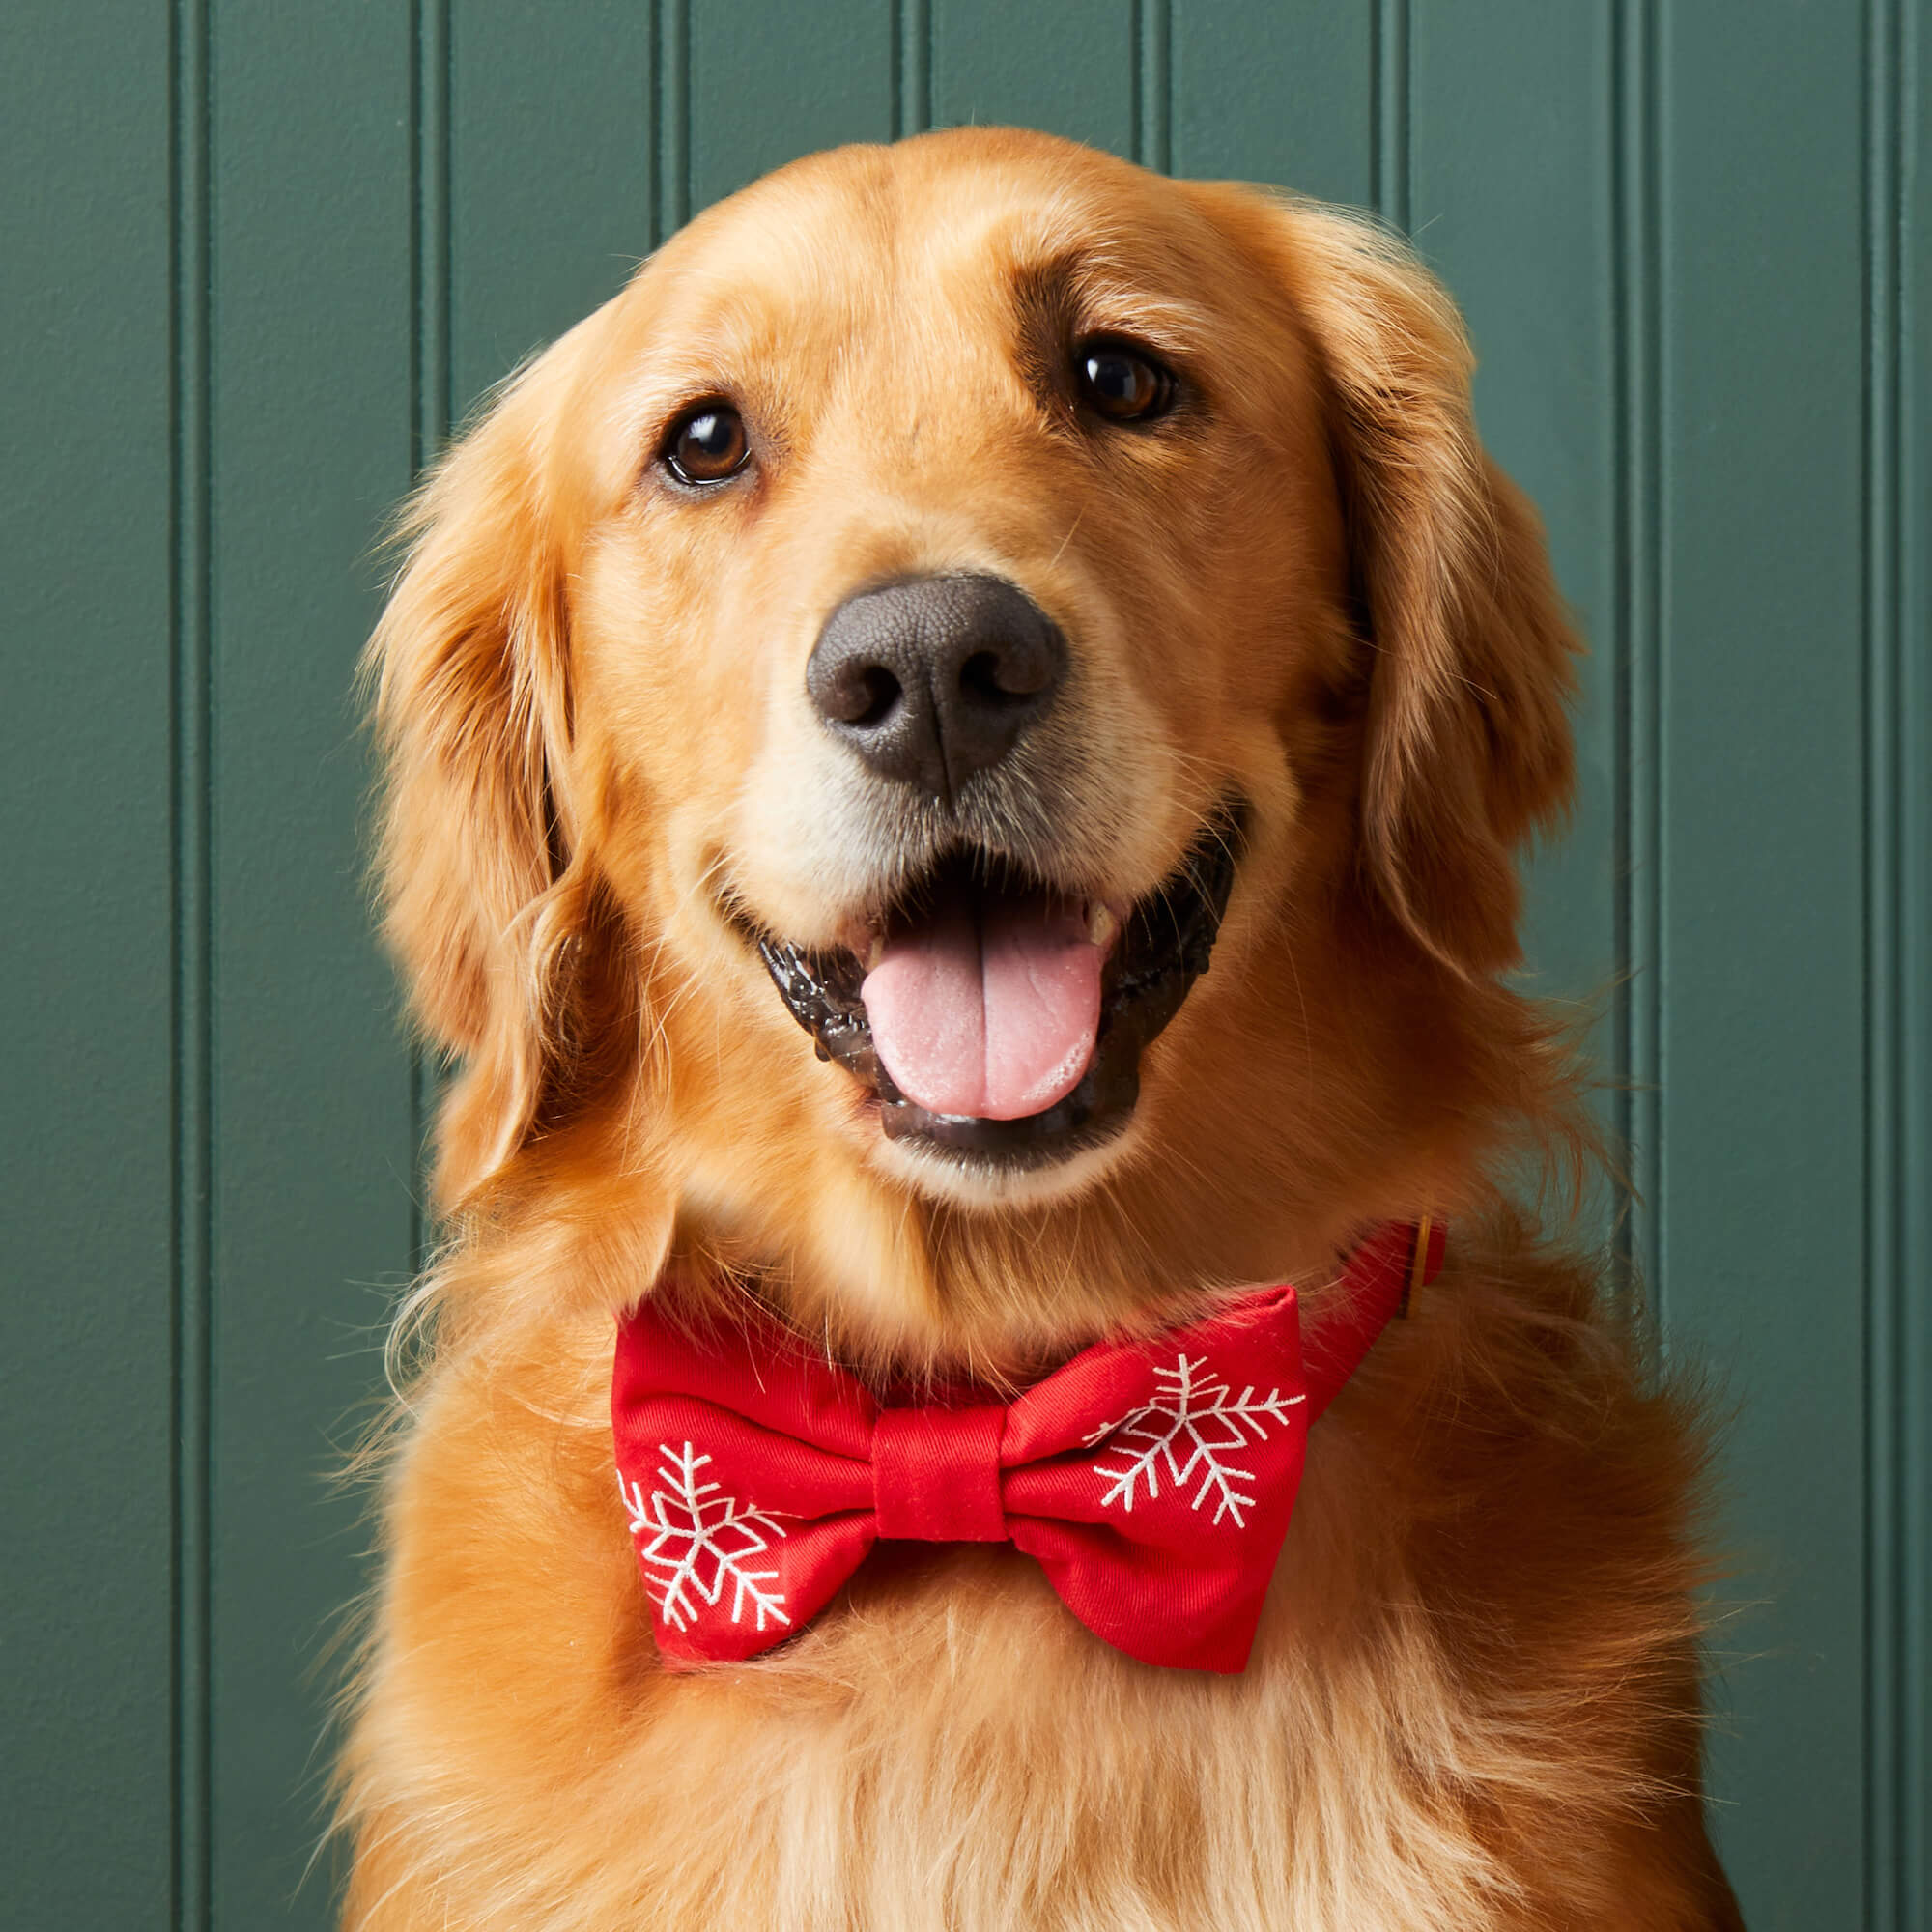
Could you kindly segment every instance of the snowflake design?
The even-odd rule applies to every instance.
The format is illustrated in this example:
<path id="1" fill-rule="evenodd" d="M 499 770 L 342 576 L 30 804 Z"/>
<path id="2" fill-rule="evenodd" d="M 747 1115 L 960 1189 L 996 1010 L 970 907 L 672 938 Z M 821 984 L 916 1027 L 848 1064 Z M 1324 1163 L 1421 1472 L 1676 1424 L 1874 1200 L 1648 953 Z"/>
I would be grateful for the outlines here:
<path id="1" fill-rule="evenodd" d="M 783 1525 L 765 1512 L 722 1493 L 722 1485 L 699 1474 L 713 1460 L 686 1440 L 680 1450 L 661 1443 L 660 1487 L 645 1497 L 640 1480 L 627 1484 L 619 1473 L 619 1489 L 643 1564 L 659 1573 L 646 1578 L 653 1602 L 672 1629 L 687 1631 L 707 1607 L 716 1607 L 730 1585 L 730 1621 L 736 1626 L 750 1609 L 762 1633 L 770 1621 L 789 1627 L 782 1591 L 774 1586 L 779 1571 L 748 1567 L 753 1560 L 773 1547 L 771 1539 L 787 1535 Z"/>
<path id="2" fill-rule="evenodd" d="M 1245 1527 L 1245 1513 L 1256 1499 L 1237 1486 L 1256 1482 L 1254 1472 L 1224 1460 L 1229 1453 L 1267 1439 L 1271 1424 L 1287 1425 L 1289 1409 L 1306 1401 L 1302 1394 L 1284 1396 L 1277 1388 L 1259 1398 L 1251 1384 L 1235 1398 L 1228 1383 L 1208 1370 L 1207 1357 L 1191 1358 L 1181 1352 L 1171 1367 L 1155 1369 L 1156 1392 L 1149 1403 L 1086 1437 L 1089 1448 L 1112 1436 L 1106 1457 L 1094 1463 L 1094 1473 L 1109 1482 L 1101 1502 L 1130 1512 L 1138 1494 L 1157 1500 L 1162 1473 L 1178 1492 L 1199 1482 L 1190 1506 L 1197 1511 L 1214 1498 L 1214 1525 L 1231 1517 L 1236 1527 Z"/>

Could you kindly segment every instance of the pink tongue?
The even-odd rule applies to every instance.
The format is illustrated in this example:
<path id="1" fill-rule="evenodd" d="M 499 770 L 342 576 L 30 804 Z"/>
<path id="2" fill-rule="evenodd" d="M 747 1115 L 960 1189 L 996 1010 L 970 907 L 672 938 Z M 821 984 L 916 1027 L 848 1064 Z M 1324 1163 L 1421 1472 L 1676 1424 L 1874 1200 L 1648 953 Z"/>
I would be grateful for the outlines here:
<path id="1" fill-rule="evenodd" d="M 891 940 L 861 988 L 876 1052 L 905 1096 L 929 1112 L 999 1120 L 1022 1119 L 1050 1108 L 1075 1087 L 1091 1063 L 1098 1025 L 1102 957 L 1074 909 L 1037 895 L 1022 899 L 953 894 L 918 928 Z"/>

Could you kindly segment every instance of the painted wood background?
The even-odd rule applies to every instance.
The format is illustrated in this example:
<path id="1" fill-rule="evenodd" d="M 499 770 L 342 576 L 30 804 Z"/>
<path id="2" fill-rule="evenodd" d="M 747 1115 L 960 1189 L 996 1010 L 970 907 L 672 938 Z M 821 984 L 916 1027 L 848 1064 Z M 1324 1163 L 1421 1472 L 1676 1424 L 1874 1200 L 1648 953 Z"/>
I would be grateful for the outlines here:
<path id="1" fill-rule="evenodd" d="M 1932 748 L 1927 546 L 1926 22 L 1920 0 L 14 0 L 0 21 L 0 505 L 4 505 L 5 1228 L 2 1919 L 24 1928 L 323 1926 L 331 1913 L 327 1858 L 315 1867 L 327 1633 L 361 1575 L 356 1507 L 325 1479 L 379 1381 L 379 1333 L 423 1236 L 412 1190 L 421 1099 L 367 923 L 357 834 L 367 772 L 347 688 L 381 591 L 371 539 L 423 460 L 492 381 L 603 298 L 690 212 L 802 150 L 964 120 L 1034 123 L 1182 173 L 1264 179 L 1376 209 L 1409 231 L 1465 305 L 1481 354 L 1484 432 L 1547 512 L 1562 577 L 1593 638 L 1577 836 L 1538 862 L 1537 967 L 1553 990 L 1611 989 L 1603 1037 L 1645 1204 L 1630 1225 L 1677 1350 L 1702 1358 L 1732 1408 L 1716 1823 L 1754 1928 L 1928 1928 L 1927 1470 Z"/>

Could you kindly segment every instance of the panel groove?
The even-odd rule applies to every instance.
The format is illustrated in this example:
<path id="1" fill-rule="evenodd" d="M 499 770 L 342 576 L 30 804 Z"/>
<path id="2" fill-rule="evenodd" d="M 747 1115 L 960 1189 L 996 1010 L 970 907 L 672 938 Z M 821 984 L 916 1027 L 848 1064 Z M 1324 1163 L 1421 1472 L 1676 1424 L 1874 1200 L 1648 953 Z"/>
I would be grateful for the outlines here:
<path id="1" fill-rule="evenodd" d="M 193 1932 L 211 1922 L 211 1350 L 213 1164 L 211 669 L 210 585 L 212 564 L 211 337 L 210 27 L 206 0 L 179 0 L 171 18 L 172 437 L 171 650 L 172 664 L 173 1195 L 172 1258 L 175 1526 L 172 1589 L 175 1634 L 172 1706 L 174 1813 L 172 1910 L 178 1932 Z"/>
<path id="2" fill-rule="evenodd" d="M 1372 22 L 1374 91 L 1372 100 L 1372 196 L 1377 213 L 1389 224 L 1406 233 L 1411 219 L 1412 186 L 1410 156 L 1410 76 L 1411 26 L 1410 0 L 1374 0 Z"/>
<path id="3" fill-rule="evenodd" d="M 929 0 L 896 0 L 894 9 L 894 129 L 896 139 L 926 130 L 932 127 L 931 70 L 931 28 Z"/>
<path id="4" fill-rule="evenodd" d="M 1899 916 L 1896 959 L 1900 1083 L 1895 1169 L 1899 1208 L 1895 1319 L 1901 1369 L 1892 1394 L 1897 1405 L 1897 1507 L 1890 1529 L 1898 1536 L 1899 1767 L 1895 1812 L 1899 1847 L 1898 1921 L 1901 1931 L 1932 1924 L 1932 613 L 1923 568 L 1925 379 L 1923 233 L 1918 221 L 1925 78 L 1922 0 L 1894 0 L 1893 44 L 1889 51 L 1893 206 L 1889 210 L 1895 275 L 1890 348 L 1897 460 L 1892 481 L 1893 592 L 1898 619 L 1897 700 L 1902 728 L 1894 795 Z"/>
<path id="5" fill-rule="evenodd" d="M 651 78 L 647 116 L 647 143 L 652 192 L 647 205 L 648 251 L 654 253 L 666 238 L 663 214 L 666 200 L 664 125 L 665 64 L 663 56 L 663 0 L 648 0 L 644 22 L 651 49 Z"/>
<path id="6" fill-rule="evenodd" d="M 411 212 L 411 474 L 417 484 L 442 452 L 456 414 L 451 346 L 450 99 L 452 59 L 450 0 L 412 0 L 410 45 L 412 118 L 410 149 L 412 175 Z M 410 1248 L 412 1275 L 425 1266 L 434 1236 L 429 1212 L 431 1119 L 439 1086 L 430 1047 L 412 1033 L 410 1046 L 409 1130 L 412 1150 Z"/>
<path id="7" fill-rule="evenodd" d="M 1905 1465 L 1909 1332 L 1901 1268 L 1904 1248 L 1903 913 L 1908 901 L 1901 857 L 1903 817 L 1902 610 L 1900 595 L 1901 329 L 1902 118 L 1900 20 L 1892 0 L 1869 0 L 1865 10 L 1864 261 L 1863 442 L 1865 818 L 1866 1359 L 1866 1890 L 1873 1928 L 1917 1924 L 1908 1858 L 1911 1845 L 1908 1614 L 1909 1515 L 1918 1507 Z"/>
<path id="8" fill-rule="evenodd" d="M 1144 166 L 1165 173 L 1172 170 L 1172 13 L 1170 0 L 1138 0 L 1134 10 L 1134 156 Z"/>
<path id="9" fill-rule="evenodd" d="M 1897 1552 L 1885 1531 L 1895 1516 L 1895 1407 L 1898 1369 L 1893 1299 L 1896 1246 L 1891 1183 L 1897 1089 L 1891 1057 L 1896 1017 L 1894 901 L 1896 843 L 1890 810 L 1896 764 L 1895 613 L 1892 603 L 1889 486 L 1893 462 L 1888 405 L 1893 384 L 1886 319 L 1894 280 L 1885 211 L 1889 189 L 1889 101 L 1881 66 L 1888 26 L 1886 0 L 1870 0 L 1863 12 L 1866 42 L 1865 138 L 1862 156 L 1864 335 L 1861 436 L 1864 443 L 1861 514 L 1865 553 L 1862 608 L 1866 797 L 1863 847 L 1865 984 L 1865 1332 L 1866 1506 L 1865 1841 L 1870 1924 L 1876 1932 L 1896 1911 L 1898 1725 L 1894 1715 Z"/>
<path id="10" fill-rule="evenodd" d="M 1892 1813 L 1897 1844 L 1897 1922 L 1900 1928 L 1932 1926 L 1932 1868 L 1927 1865 L 1932 1818 L 1932 1634 L 1926 1597 L 1932 1579 L 1926 1501 L 1932 1483 L 1926 1429 L 1932 1391 L 1932 1232 L 1926 1217 L 1932 1172 L 1925 1110 L 1932 1098 L 1926 1021 L 1932 1003 L 1932 959 L 1927 951 L 1932 881 L 1925 840 L 1932 806 L 1925 759 L 1932 724 L 1924 605 L 1913 595 L 1920 556 L 1907 536 L 1925 527 L 1910 432 L 1926 355 L 1917 337 L 1907 276 L 1915 256 L 1913 142 L 1922 96 L 1917 4 L 1889 0 L 1889 42 L 1878 53 L 1889 116 L 1890 174 L 1881 216 L 1890 253 L 1891 297 L 1887 323 L 1892 452 L 1889 566 L 1898 744 L 1892 789 L 1894 1053 L 1898 1089 L 1892 1119 L 1893 1253 L 1892 1316 L 1898 1369 L 1893 1382 L 1895 1509 L 1881 1532 L 1896 1539 L 1895 1699 L 1898 1732 Z"/>
<path id="11" fill-rule="evenodd" d="M 1617 474 L 1616 549 L 1617 692 L 1614 853 L 1618 982 L 1614 1022 L 1617 1081 L 1615 1122 L 1630 1194 L 1619 1214 L 1619 1250 L 1662 1331 L 1666 1287 L 1662 1274 L 1661 938 L 1662 926 L 1661 815 L 1661 422 L 1659 390 L 1661 355 L 1657 25 L 1653 0 L 1616 0 L 1612 179 L 1614 200 Z"/>
<path id="12" fill-rule="evenodd" d="M 656 30 L 656 149 L 659 189 L 656 241 L 660 245 L 690 219 L 692 212 L 691 71 L 691 31 L 689 0 L 654 0 L 654 23 Z"/>

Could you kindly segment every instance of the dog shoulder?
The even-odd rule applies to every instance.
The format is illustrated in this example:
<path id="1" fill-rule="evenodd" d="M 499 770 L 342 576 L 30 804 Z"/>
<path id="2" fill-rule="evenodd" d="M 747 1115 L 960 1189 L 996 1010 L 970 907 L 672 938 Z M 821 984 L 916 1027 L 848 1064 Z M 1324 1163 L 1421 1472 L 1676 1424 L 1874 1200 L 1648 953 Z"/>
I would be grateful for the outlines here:
<path id="1" fill-rule="evenodd" d="M 1702 1828 L 1699 1654 L 1711 1570 L 1700 1537 L 1710 1491 L 1711 1430 L 1693 1370 L 1662 1368 L 1642 1316 L 1601 1260 L 1537 1238 L 1517 1216 L 1460 1231 L 1442 1280 L 1420 1295 L 1377 1374 L 1382 1397 L 1337 1418 L 1359 1438 L 1354 1512 L 1366 1516 L 1373 1486 L 1397 1531 L 1389 1548 L 1407 1610 L 1395 1616 L 1422 1659 L 1476 1833 L 1542 1903 L 1528 1923 L 1728 1926 L 1735 1910 Z"/>

